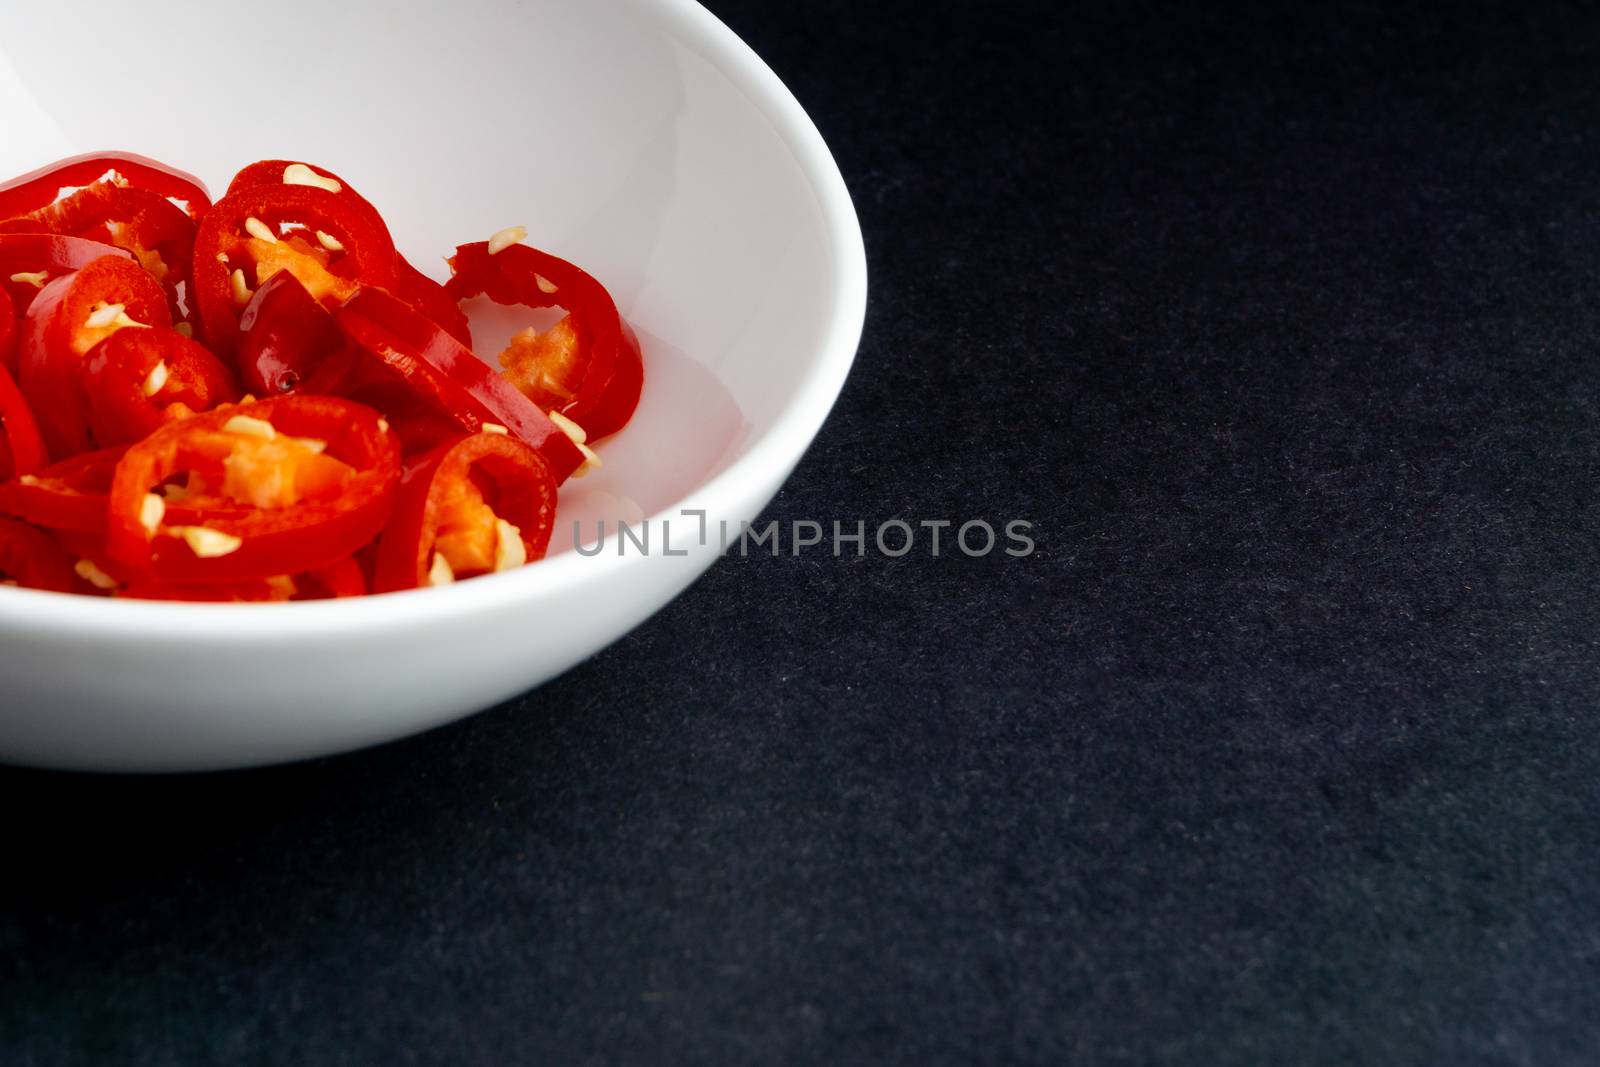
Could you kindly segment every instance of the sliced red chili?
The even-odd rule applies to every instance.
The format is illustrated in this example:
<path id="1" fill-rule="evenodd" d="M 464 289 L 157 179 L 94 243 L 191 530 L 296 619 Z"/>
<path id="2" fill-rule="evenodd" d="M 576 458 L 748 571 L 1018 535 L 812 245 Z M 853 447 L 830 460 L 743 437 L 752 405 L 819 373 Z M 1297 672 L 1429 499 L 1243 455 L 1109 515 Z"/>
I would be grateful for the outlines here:
<path id="1" fill-rule="evenodd" d="M 354 552 L 381 530 L 399 474 L 399 446 L 372 409 L 334 397 L 289 395 L 201 414 L 163 427 L 130 449 L 116 468 L 109 500 L 108 548 L 113 557 L 171 584 L 232 583 L 325 568 Z M 195 517 L 176 521 L 153 491 L 185 476 L 180 505 Z"/>
<path id="2" fill-rule="evenodd" d="M 462 435 L 462 423 L 435 400 L 415 390 L 402 374 L 371 353 L 355 345 L 346 345 L 322 362 L 301 388 L 302 392 L 344 397 L 381 411 L 401 443 L 403 455 L 408 458 Z"/>
<path id="3" fill-rule="evenodd" d="M 292 599 L 339 599 L 366 595 L 369 590 L 366 575 L 354 556 L 349 556 L 329 566 L 297 576 L 298 594 Z"/>
<path id="4" fill-rule="evenodd" d="M 390 519 L 379 542 L 374 579 L 374 592 L 398 591 L 488 573 L 544 557 L 553 527 L 557 495 L 556 482 L 538 451 L 505 435 L 480 433 L 445 443 L 408 465 L 395 498 Z"/>
<path id="5" fill-rule="evenodd" d="M 460 246 L 450 263 L 455 274 L 445 288 L 458 301 L 485 293 L 496 303 L 536 308 L 561 307 L 568 314 L 552 328 L 542 333 L 530 328 L 517 335 L 500 359 L 507 378 L 544 411 L 558 411 L 583 428 L 591 440 L 616 432 L 631 418 L 639 400 L 643 376 L 641 353 L 636 337 L 621 317 L 609 292 L 593 277 L 570 262 L 528 246 L 516 244 L 491 254 L 485 241 Z"/>
<path id="6" fill-rule="evenodd" d="M 237 346 L 240 315 L 256 289 L 281 270 L 293 273 L 312 296 L 326 305 L 337 304 L 365 285 L 393 288 L 398 280 L 397 256 L 387 230 L 369 209 L 364 210 L 349 199 L 313 186 L 279 184 L 242 188 L 219 201 L 201 223 L 195 242 L 193 295 L 207 340 L 214 349 L 231 355 Z"/>
<path id="7" fill-rule="evenodd" d="M 239 320 L 240 338 L 236 360 L 243 380 L 249 388 L 273 395 L 294 389 L 313 374 L 320 364 L 344 345 L 344 339 L 329 312 L 313 299 L 293 273 L 283 270 L 268 279 L 256 292 Z"/>
<path id="8" fill-rule="evenodd" d="M 339 187 L 330 191 L 360 205 L 361 209 L 377 216 L 377 209 L 341 177 L 321 166 L 293 160 L 271 159 L 254 162 L 239 170 L 231 180 L 225 195 L 232 195 L 240 191 L 265 186 L 312 182 L 320 183 L 324 188 L 329 181 Z"/>
<path id="9" fill-rule="evenodd" d="M 127 449 L 119 447 L 79 455 L 45 468 L 36 475 L 26 475 L 0 485 L 0 512 L 55 531 L 103 534 L 107 524 L 107 496 L 116 465 Z"/>
<path id="10" fill-rule="evenodd" d="M 97 182 L 25 217 L 0 223 L 0 232 L 23 233 L 51 233 L 103 242 L 128 251 L 166 290 L 173 319 L 182 318 L 181 293 L 190 282 L 195 221 L 165 198 L 142 188 Z"/>
<path id="11" fill-rule="evenodd" d="M 107 256 L 96 260 L 75 273 L 50 281 L 29 306 L 19 348 L 19 384 L 31 403 L 50 454 L 60 460 L 90 448 L 86 408 L 79 375 L 80 363 L 91 348 L 130 322 L 148 326 L 171 327 L 165 295 L 152 277 L 135 263 L 121 256 Z"/>
<path id="12" fill-rule="evenodd" d="M 362 289 L 334 314 L 337 324 L 355 344 L 376 356 L 400 375 L 414 392 L 456 420 L 463 430 L 477 433 L 486 423 L 504 427 L 510 434 L 539 451 L 559 483 L 585 462 L 583 453 L 540 409 L 450 334 L 394 296 L 375 289 Z"/>
<path id="13" fill-rule="evenodd" d="M 133 578 L 114 592 L 118 598 L 186 601 L 191 602 L 283 602 L 342 598 L 365 595 L 368 591 L 366 579 L 351 556 L 327 567 L 304 573 L 226 583 L 172 584 L 148 575 Z"/>
<path id="14" fill-rule="evenodd" d="M 395 295 L 443 329 L 468 349 L 472 347 L 472 336 L 467 316 L 443 285 L 426 276 L 402 257 L 400 261 L 400 278 Z"/>
<path id="15" fill-rule="evenodd" d="M 49 281 L 82 268 L 105 255 L 132 258 L 130 252 L 101 242 L 51 234 L 32 233 L 28 234 L 0 234 L 0 289 L 9 294 L 18 316 L 24 313 L 38 294 Z"/>
<path id="16" fill-rule="evenodd" d="M 23 475 L 32 475 L 44 466 L 46 458 L 45 448 L 34 416 L 25 398 L 4 366 L 0 366 L 0 481 Z"/>
<path id="17" fill-rule="evenodd" d="M 444 286 L 425 275 L 397 253 L 398 278 L 392 290 L 397 297 L 423 314 L 468 347 L 472 344 L 470 327 L 456 300 L 445 291 Z M 235 175 L 227 191 L 230 196 L 243 190 L 283 184 L 293 168 L 304 168 L 298 173 L 299 180 L 330 181 L 339 187 L 334 192 L 354 210 L 367 213 L 373 222 L 389 231 L 375 207 L 357 192 L 349 182 L 323 167 L 298 161 L 276 159 L 259 161 L 244 168 Z"/>
<path id="18" fill-rule="evenodd" d="M 226 367 L 204 347 L 168 328 L 121 329 L 91 349 L 79 368 L 92 436 L 102 446 L 131 443 L 143 438 L 165 423 L 239 400 L 240 391 Z"/>
<path id="19" fill-rule="evenodd" d="M 208 192 L 198 178 L 150 158 L 123 152 L 97 152 L 67 158 L 0 184 L 0 220 L 28 214 L 55 202 L 64 188 L 84 187 L 100 182 L 110 172 L 115 172 L 125 183 L 183 203 L 191 218 L 198 220 L 211 205 Z"/>
<path id="20" fill-rule="evenodd" d="M 72 592 L 74 585 L 74 572 L 71 560 L 47 533 L 12 519 L 0 518 L 0 579 L 23 587 L 58 592 Z"/>

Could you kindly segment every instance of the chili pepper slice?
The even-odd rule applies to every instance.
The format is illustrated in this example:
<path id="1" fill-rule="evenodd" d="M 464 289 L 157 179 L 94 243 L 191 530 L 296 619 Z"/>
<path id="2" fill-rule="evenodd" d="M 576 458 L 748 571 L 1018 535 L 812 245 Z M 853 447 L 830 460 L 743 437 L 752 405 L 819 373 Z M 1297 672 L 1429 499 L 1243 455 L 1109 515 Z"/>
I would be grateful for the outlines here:
<path id="1" fill-rule="evenodd" d="M 537 308 L 560 307 L 568 314 L 549 331 L 523 330 L 500 357 L 507 378 L 544 411 L 558 411 L 584 429 L 590 439 L 598 439 L 622 429 L 637 407 L 643 380 L 642 358 L 636 337 L 622 319 L 609 292 L 596 279 L 572 263 L 526 245 L 515 244 L 491 253 L 486 241 L 459 246 L 450 262 L 454 273 L 445 290 L 459 301 L 484 293 L 497 303 Z"/>
<path id="2" fill-rule="evenodd" d="M 322 362 L 301 388 L 303 392 L 344 397 L 381 411 L 401 443 L 403 456 L 409 458 L 463 434 L 462 423 L 433 399 L 415 390 L 402 374 L 371 353 L 348 344 Z M 471 403 L 470 395 L 461 401 Z"/>
<path id="3" fill-rule="evenodd" d="M 394 287 L 398 279 L 397 258 L 389 234 L 375 214 L 336 194 L 315 186 L 278 184 L 246 187 L 221 199 L 201 222 L 195 243 L 193 295 L 207 342 L 220 353 L 232 354 L 238 343 L 240 315 L 258 287 L 279 271 L 292 272 L 315 299 L 330 306 L 344 300 L 362 286 Z"/>
<path id="4" fill-rule="evenodd" d="M 74 272 L 105 256 L 131 258 L 131 252 L 101 242 L 59 235 L 31 233 L 27 234 L 0 234 L 0 291 L 7 292 L 15 307 L 15 314 L 23 314 L 47 283 L 62 275 Z"/>
<path id="5" fill-rule="evenodd" d="M 348 556 L 329 566 L 297 576 L 298 593 L 293 599 L 339 599 L 366 595 L 370 589 L 362 568 L 354 556 Z"/>
<path id="6" fill-rule="evenodd" d="M 479 433 L 444 443 L 407 466 L 396 494 L 392 513 L 379 542 L 373 582 L 376 593 L 410 589 L 508 569 L 544 557 L 553 527 L 557 495 L 556 482 L 538 451 L 505 435 Z"/>
<path id="7" fill-rule="evenodd" d="M 6 369 L 0 365 L 0 482 L 22 475 L 32 475 L 44 466 L 46 454 L 36 421 L 23 395 Z"/>
<path id="8" fill-rule="evenodd" d="M 44 532 L 12 519 L 0 518 L 0 581 L 24 587 L 66 593 L 74 588 L 73 566 L 65 552 Z"/>
<path id="9" fill-rule="evenodd" d="M 61 536 L 72 534 L 103 535 L 107 527 L 108 495 L 116 466 L 126 452 L 126 447 L 115 447 L 79 455 L 45 468 L 36 475 L 24 475 L 0 484 L 0 512 L 50 530 Z M 176 521 L 194 519 L 180 508 L 168 509 Z"/>
<path id="10" fill-rule="evenodd" d="M 472 348 L 472 336 L 467 316 L 444 286 L 424 274 L 402 257 L 399 261 L 400 277 L 395 295 L 443 329 L 465 347 Z"/>
<path id="11" fill-rule="evenodd" d="M 149 579 L 139 572 L 125 566 L 110 558 L 106 550 L 104 530 L 93 532 L 53 529 L 48 531 L 73 562 L 73 570 L 77 580 L 73 591 L 85 595 L 108 597 L 114 595 L 130 583 Z"/>
<path id="12" fill-rule="evenodd" d="M 165 198 L 180 201 L 191 218 L 198 220 L 211 206 L 209 194 L 198 178 L 150 158 L 130 153 L 113 151 L 90 153 L 64 159 L 0 184 L 0 219 L 22 216 L 55 202 L 63 188 L 88 186 L 99 182 L 110 172 L 115 172 L 126 184 L 153 192 Z"/>
<path id="13" fill-rule="evenodd" d="M 19 347 L 19 384 L 33 407 L 51 457 L 65 459 L 90 447 L 85 403 L 78 368 L 89 349 L 120 329 L 141 326 L 171 327 L 165 295 L 154 279 L 134 262 L 121 256 L 107 256 L 96 260 L 75 273 L 48 283 L 29 307 Z"/>
<path id="14" fill-rule="evenodd" d="M 166 600 L 194 602 L 281 602 L 343 598 L 366 595 L 368 589 L 366 579 L 351 556 L 332 565 L 311 572 L 227 583 L 189 584 L 171 584 L 147 575 L 133 578 L 116 590 L 115 595 L 120 598 Z"/>
<path id="15" fill-rule="evenodd" d="M 226 367 L 202 346 L 170 329 L 157 328 L 117 331 L 90 351 L 79 368 L 92 436 L 103 447 L 139 441 L 164 423 L 237 401 L 241 393 Z"/>
<path id="16" fill-rule="evenodd" d="M 339 176 L 326 168 L 301 161 L 282 159 L 269 159 L 251 163 L 237 172 L 230 182 L 225 194 L 230 196 L 243 190 L 266 186 L 290 184 L 310 184 L 342 196 L 374 215 L 379 215 L 375 207 Z"/>
<path id="17" fill-rule="evenodd" d="M 98 182 L 27 216 L 0 223 L 0 233 L 47 233 L 89 239 L 127 250 L 167 290 L 171 313 L 176 320 L 182 318 L 180 292 L 189 284 L 196 227 L 194 220 L 168 200 L 148 190 Z"/>
<path id="18" fill-rule="evenodd" d="M 487 425 L 504 427 L 510 435 L 538 450 L 560 483 L 578 469 L 588 457 L 554 422 L 496 372 L 436 324 L 395 297 L 379 290 L 361 289 L 335 313 L 335 321 L 351 341 L 380 359 L 401 376 L 412 390 L 455 419 L 466 432 L 477 432 Z"/>
<path id="19" fill-rule="evenodd" d="M 379 212 L 346 181 L 332 171 L 300 161 L 273 159 L 253 163 L 236 174 L 228 188 L 228 195 L 250 188 L 280 185 L 291 180 L 337 186 L 328 190 L 352 205 L 352 209 L 368 214 L 371 220 L 388 232 Z M 397 253 L 398 277 L 393 291 L 395 295 L 444 329 L 468 348 L 472 345 L 470 327 L 456 300 L 446 292 L 444 286 L 430 278 Z"/>
<path id="20" fill-rule="evenodd" d="M 172 584 L 232 583 L 320 569 L 350 555 L 382 529 L 399 473 L 399 446 L 372 409 L 335 397 L 291 395 L 224 408 L 166 425 L 129 450 L 115 470 L 109 498 L 108 550 L 114 558 Z M 181 508 L 198 518 L 177 521 L 165 502 L 175 496 Z M 182 475 L 189 480 L 178 491 L 155 492 Z"/>
<path id="21" fill-rule="evenodd" d="M 242 378 L 249 388 L 273 395 L 294 389 L 310 376 L 321 363 L 345 344 L 331 314 L 312 297 L 291 271 L 281 271 L 267 280 L 257 291 L 239 319 L 240 339 L 236 360 Z"/>

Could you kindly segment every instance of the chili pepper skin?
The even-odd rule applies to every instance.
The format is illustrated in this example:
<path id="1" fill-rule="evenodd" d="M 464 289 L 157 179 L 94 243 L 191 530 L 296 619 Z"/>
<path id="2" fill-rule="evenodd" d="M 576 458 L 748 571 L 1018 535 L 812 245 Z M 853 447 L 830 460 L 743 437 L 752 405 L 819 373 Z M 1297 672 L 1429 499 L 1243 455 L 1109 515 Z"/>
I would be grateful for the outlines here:
<path id="1" fill-rule="evenodd" d="M 372 539 L 384 525 L 399 473 L 399 445 L 374 410 L 334 397 L 290 395 L 224 408 L 166 425 L 129 450 L 115 468 L 108 503 L 107 549 L 116 560 L 171 584 L 232 583 L 320 569 L 340 561 Z M 284 471 L 281 451 L 276 463 L 254 469 L 247 461 L 238 480 L 243 491 L 272 498 L 266 502 L 227 495 L 227 487 L 263 439 L 233 420 L 270 428 L 272 439 L 315 440 L 320 450 L 296 460 L 299 470 Z M 147 502 L 153 491 L 185 471 L 201 477 L 207 487 L 180 502 L 188 517 L 179 522 L 169 513 L 151 518 Z M 199 548 L 185 531 L 197 526 L 227 542 L 220 550 Z M 315 484 L 285 501 L 276 498 L 299 483 L 304 470 L 316 476 Z"/>
<path id="2" fill-rule="evenodd" d="M 239 399 L 240 391 L 227 368 L 203 346 L 171 330 L 155 327 L 148 329 L 123 329 L 111 335 L 89 352 L 79 369 L 92 437 L 101 446 L 129 444 L 142 439 L 172 418 L 196 414 Z"/>
<path id="3" fill-rule="evenodd" d="M 116 171 L 128 185 L 147 190 L 166 198 L 184 201 L 187 214 L 196 221 L 211 207 L 211 200 L 203 183 L 197 178 L 153 159 L 130 153 L 113 151 L 89 153 L 64 159 L 0 184 L 0 220 L 22 216 L 55 202 L 61 188 L 88 186 L 97 182 L 109 171 Z"/>
<path id="4" fill-rule="evenodd" d="M 312 376 L 318 366 L 345 344 L 331 314 L 316 301 L 290 271 L 280 271 L 259 288 L 239 319 L 240 337 L 236 361 L 246 387 L 269 396 L 290 391 Z"/>
<path id="5" fill-rule="evenodd" d="M 0 518 L 0 577 L 7 578 L 21 587 L 66 593 L 73 590 L 75 576 L 70 559 L 48 534 L 13 519 Z"/>
<path id="6" fill-rule="evenodd" d="M 375 289 L 362 289 L 336 312 L 335 321 L 353 343 L 376 356 L 402 377 L 414 391 L 454 418 L 465 432 L 478 432 L 486 424 L 497 424 L 541 454 L 559 483 L 584 463 L 584 454 L 547 416 L 513 386 L 440 327 L 392 295 Z"/>
<path id="7" fill-rule="evenodd" d="M 454 273 L 445 290 L 459 301 L 484 293 L 497 303 L 535 308 L 562 307 L 568 314 L 561 324 L 542 335 L 520 335 L 501 358 L 510 379 L 544 411 L 557 410 L 585 429 L 591 441 L 618 431 L 630 419 L 638 403 L 644 376 L 638 341 L 620 315 L 609 292 L 598 281 L 572 263 L 526 245 L 515 244 L 491 254 L 486 241 L 459 246 L 450 262 Z"/>
<path id="8" fill-rule="evenodd" d="M 99 258 L 73 274 L 61 276 L 44 287 L 29 307 L 19 345 L 19 385 L 31 403 L 51 458 L 62 459 L 90 449 L 86 406 L 78 367 L 91 347 L 123 326 L 114 321 L 93 325 L 119 304 L 126 319 L 141 325 L 166 328 L 171 326 L 165 294 L 155 280 L 133 261 L 119 255 Z"/>
<path id="9" fill-rule="evenodd" d="M 516 526 L 526 560 L 542 559 L 553 530 L 557 490 L 555 481 L 538 452 L 509 436 L 480 433 L 447 441 L 408 465 L 397 490 L 391 515 L 378 545 L 373 584 L 376 593 L 428 586 L 445 503 L 451 493 L 470 486 L 472 491 L 481 493 L 494 515 Z"/>
<path id="10" fill-rule="evenodd" d="M 19 476 L 32 475 L 44 466 L 46 456 L 45 447 L 34 416 L 25 398 L 6 369 L 0 365 L 0 482 Z"/>

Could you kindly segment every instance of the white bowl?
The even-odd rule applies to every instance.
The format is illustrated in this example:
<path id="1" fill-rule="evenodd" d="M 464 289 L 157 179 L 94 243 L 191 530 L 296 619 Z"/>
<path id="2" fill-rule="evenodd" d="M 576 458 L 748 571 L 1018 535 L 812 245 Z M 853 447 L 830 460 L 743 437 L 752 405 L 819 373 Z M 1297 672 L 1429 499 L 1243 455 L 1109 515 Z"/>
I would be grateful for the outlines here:
<path id="1" fill-rule="evenodd" d="M 197 605 L 96 600 L 0 587 L 0 760 L 79 769 L 158 770 L 225 768 L 323 755 L 399 737 L 481 710 L 553 677 L 615 640 L 667 603 L 719 556 L 719 522 L 734 534 L 772 498 L 822 424 L 851 365 L 863 321 L 867 280 L 862 239 L 846 188 L 817 130 L 774 74 L 712 15 L 686 0 L 583 3 L 555 0 L 463 4 L 278 0 L 268 6 L 86 0 L 70 5 L 71 34 L 62 33 L 62 5 L 0 6 L 0 175 L 18 174 L 63 156 L 96 149 L 135 150 L 201 175 L 217 196 L 235 169 L 258 158 L 305 158 L 339 172 L 385 212 L 403 252 L 439 278 L 452 246 L 522 222 L 534 243 L 578 262 L 607 283 L 644 343 L 647 385 L 635 422 L 601 447 L 605 471 L 565 489 L 553 556 L 533 567 L 437 589 L 335 602 L 268 605 Z M 601 516 L 650 519 L 650 554 L 611 541 L 593 558 L 570 551 L 575 517 L 590 548 Z M 506 315 L 479 324 L 482 341 L 514 325 Z M 673 553 L 661 552 L 661 527 L 670 521 Z"/>

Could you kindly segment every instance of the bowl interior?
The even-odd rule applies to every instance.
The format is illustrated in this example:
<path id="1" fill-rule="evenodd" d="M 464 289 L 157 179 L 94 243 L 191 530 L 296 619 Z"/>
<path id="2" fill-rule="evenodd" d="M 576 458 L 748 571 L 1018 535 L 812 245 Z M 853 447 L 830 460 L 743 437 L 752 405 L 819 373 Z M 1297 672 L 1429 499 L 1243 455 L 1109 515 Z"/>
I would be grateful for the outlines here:
<path id="1" fill-rule="evenodd" d="M 815 372 L 836 310 L 838 257 L 813 181 L 766 114 L 703 50 L 703 12 L 683 2 L 576 4 L 563 0 L 497 0 L 460 7 L 438 4 L 279 0 L 269 7 L 84 0 L 68 5 L 6 5 L 0 9 L 0 175 L 20 173 L 71 153 L 114 148 L 156 157 L 201 176 L 218 196 L 235 169 L 259 158 L 301 158 L 336 170 L 382 210 L 403 252 L 425 271 L 443 279 L 450 249 L 513 224 L 527 225 L 532 243 L 580 263 L 610 288 L 644 344 L 647 382 L 639 414 L 629 428 L 601 446 L 605 469 L 565 488 L 553 553 L 570 546 L 576 522 L 588 541 L 599 518 L 635 520 L 667 509 L 731 465 L 772 428 Z M 491 357 L 528 315 L 481 307 L 474 317 L 479 349 Z M 63 18 L 81 29 L 64 41 Z"/>

